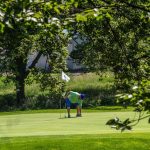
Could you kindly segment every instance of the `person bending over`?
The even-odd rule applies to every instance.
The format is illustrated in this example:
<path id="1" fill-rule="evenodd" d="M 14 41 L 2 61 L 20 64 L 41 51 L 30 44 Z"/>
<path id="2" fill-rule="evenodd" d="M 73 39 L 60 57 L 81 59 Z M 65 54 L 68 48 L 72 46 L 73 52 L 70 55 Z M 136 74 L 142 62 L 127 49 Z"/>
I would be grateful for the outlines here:
<path id="1" fill-rule="evenodd" d="M 79 117 L 83 116 L 81 114 L 81 112 L 83 99 L 85 98 L 85 94 L 77 93 L 79 92 L 69 91 L 66 95 L 65 100 L 67 109 L 68 117 L 69 119 L 70 117 L 70 108 L 72 104 L 76 106 L 77 112 L 76 116 Z"/>

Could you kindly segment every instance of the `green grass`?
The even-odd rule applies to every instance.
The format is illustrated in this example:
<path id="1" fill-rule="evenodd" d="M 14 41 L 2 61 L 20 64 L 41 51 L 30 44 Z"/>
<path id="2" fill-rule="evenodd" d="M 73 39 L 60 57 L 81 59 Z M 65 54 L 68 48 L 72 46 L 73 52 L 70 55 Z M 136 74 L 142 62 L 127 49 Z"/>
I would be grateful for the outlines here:
<path id="1" fill-rule="evenodd" d="M 141 121 L 132 131 L 126 131 L 123 133 L 110 128 L 110 127 L 105 125 L 106 121 L 111 118 L 118 116 L 124 119 L 127 117 L 133 117 L 135 114 L 132 112 L 96 112 L 92 113 L 88 112 L 88 113 L 83 110 L 83 117 L 80 118 L 64 118 L 64 113 L 61 113 L 62 120 L 59 113 L 36 113 L 26 114 L 4 115 L 0 116 L 0 150 L 35 150 L 33 149 L 40 150 L 42 149 L 47 150 L 71 150 L 69 149 L 76 150 L 76 149 L 83 150 L 96 150 L 100 149 L 107 150 L 115 150 L 119 149 L 126 150 L 148 150 L 150 145 L 149 143 L 150 137 L 150 126 L 146 119 Z M 74 117 L 75 115 L 74 111 L 70 114 Z"/>
<path id="2" fill-rule="evenodd" d="M 66 89 L 82 92 L 86 93 L 90 97 L 92 97 L 96 99 L 100 99 L 102 97 L 110 97 L 114 95 L 114 92 L 115 90 L 113 86 L 114 80 L 113 74 L 109 72 L 103 73 L 103 75 L 100 79 L 100 76 L 95 74 L 96 73 L 90 73 L 76 74 L 68 73 L 71 79 L 67 84 L 66 87 Z M 13 82 L 6 83 L 2 82 L 5 80 L 5 77 L 0 77 L 0 96 L 6 95 L 9 94 L 14 94 L 15 96 L 15 87 Z M 28 85 L 26 84 L 25 88 L 25 92 L 27 97 L 34 96 L 38 96 L 36 95 L 48 93 L 48 91 L 41 91 L 40 87 L 37 83 L 33 82 L 32 84 Z"/>
<path id="3" fill-rule="evenodd" d="M 114 83 L 114 78 L 112 73 L 108 72 L 107 72 L 102 74 L 104 75 L 100 79 L 100 76 L 94 73 L 74 74 L 68 73 L 71 78 L 70 83 L 69 81 L 66 85 L 66 89 L 68 89 L 79 92 L 84 93 L 88 96 L 87 97 L 82 104 L 87 108 L 95 106 L 106 105 L 114 105 L 114 103 L 115 89 L 113 85 Z M 31 83 L 33 84 L 27 85 L 25 86 L 26 104 L 25 104 L 27 109 L 31 109 L 52 108 L 58 108 L 59 102 L 58 104 L 59 99 L 58 97 L 54 98 L 50 95 L 50 91 L 47 90 L 43 91 L 41 90 L 39 85 L 35 82 Z M 13 83 L 11 82 L 7 84 L 2 82 L 6 79 L 4 77 L 0 77 L 0 110 L 3 111 L 8 111 L 17 110 L 15 102 L 16 98 L 15 87 Z M 51 102 L 47 99 L 49 99 L 53 102 Z"/>
<path id="4" fill-rule="evenodd" d="M 0 150 L 102 150 L 149 150 L 150 148 L 149 138 L 150 140 L 150 134 L 146 133 L 140 134 L 133 133 L 135 134 L 128 134 L 124 133 L 122 134 L 109 134 L 89 135 L 78 135 L 58 136 L 51 136 L 33 137 L 5 138 L 1 139 L 0 146 Z"/>
<path id="5" fill-rule="evenodd" d="M 0 112 L 0 150 L 101 150 L 150 150 L 150 146 L 149 142 L 150 138 L 150 126 L 147 120 L 143 120 L 131 131 L 126 131 L 123 133 L 110 128 L 111 127 L 105 125 L 106 121 L 117 116 L 123 119 L 128 117 L 132 117 L 136 114 L 130 111 L 134 110 L 130 106 L 127 110 L 119 106 L 111 107 L 110 106 L 104 107 L 98 107 L 100 106 L 89 109 L 83 109 L 83 117 L 79 118 L 75 118 L 75 110 L 71 110 L 71 114 L 73 118 L 64 118 L 66 110 L 62 109 L 60 115 L 60 110 L 56 109 L 46 110 L 31 110 L 27 111 L 5 112 Z M 71 81 L 67 84 L 67 88 L 72 90 L 81 91 L 89 94 L 94 100 L 101 99 L 109 96 L 111 100 L 114 95 L 113 82 L 113 75 L 109 73 L 104 76 L 99 81 L 99 76 L 92 73 L 87 74 L 79 75 L 77 76 L 71 75 Z M 10 94 L 14 94 L 14 85 L 11 83 L 6 85 L 0 81 L 0 95 Z M 27 96 L 31 96 L 41 92 L 35 83 L 29 86 L 26 86 L 26 90 Z"/>
<path id="6" fill-rule="evenodd" d="M 60 119 L 60 115 L 59 113 L 44 113 L 26 114 L 6 115 L 0 116 L 0 137 L 4 137 L 23 136 L 31 136 L 52 135 L 61 135 L 80 134 L 92 134 L 113 133 L 120 133 L 120 131 L 115 131 L 104 124 L 111 118 L 113 118 L 117 116 L 120 118 L 124 119 L 128 117 L 133 117 L 135 113 L 133 112 L 106 112 L 84 113 L 84 110 L 83 113 L 83 117 L 79 118 L 73 118 L 69 119 L 64 117 L 65 112 L 61 114 L 61 118 L 63 119 Z M 146 119 L 142 121 L 134 128 L 135 129 L 131 132 L 150 132 L 150 127 L 147 120 Z M 72 117 L 75 117 L 75 113 L 71 113 Z"/>
<path id="7" fill-rule="evenodd" d="M 69 75 L 71 79 L 70 82 L 67 83 L 67 89 L 75 90 L 80 91 L 90 91 L 91 89 L 91 92 L 96 91 L 103 88 L 104 89 L 110 88 L 113 84 L 114 81 L 113 74 L 109 72 L 105 72 L 101 78 L 99 77 L 101 76 L 94 74 L 96 73 L 92 73 L 76 74 L 72 74 L 70 73 Z M 6 83 L 2 81 L 6 80 L 5 79 L 5 77 L 0 77 L 0 92 L 1 96 L 3 94 L 9 93 L 14 93 L 15 86 L 14 86 L 13 82 Z M 26 93 L 28 96 L 33 95 L 35 95 L 40 92 L 41 94 L 41 91 L 39 85 L 34 82 L 34 83 L 30 85 L 26 85 Z"/>
<path id="8" fill-rule="evenodd" d="M 98 107 L 94 107 L 89 109 L 83 109 L 83 111 L 87 113 L 91 112 L 89 113 L 100 112 L 124 112 L 133 111 L 134 109 L 134 107 L 127 107 L 127 109 L 126 109 L 121 106 L 96 106 Z M 40 109 L 38 110 L 34 110 L 18 111 L 0 112 L 0 116 L 7 115 L 12 115 L 25 114 L 29 114 L 44 113 L 61 113 L 59 112 L 63 113 L 67 110 L 65 109 Z M 73 110 L 71 111 L 75 113 L 76 111 L 75 109 L 71 109 Z"/>
<path id="9" fill-rule="evenodd" d="M 83 92 L 90 94 L 88 95 L 92 95 L 92 96 L 101 94 L 104 90 L 108 90 L 106 91 L 109 92 L 111 90 L 114 83 L 114 78 L 112 73 L 108 72 L 106 74 L 105 72 L 101 78 L 99 77 L 101 76 L 94 74 L 96 73 L 89 73 L 76 75 L 72 74 L 70 75 L 71 79 L 69 83 L 68 81 L 67 88 L 67 89 L 71 89 L 72 91 L 72 89 L 76 91 L 85 91 Z"/>
<path id="10" fill-rule="evenodd" d="M 101 78 L 99 75 L 98 75 L 94 73 L 90 73 L 76 74 L 71 74 L 69 75 L 71 78 L 70 82 L 68 82 L 68 88 L 75 89 L 73 88 L 77 88 L 83 90 L 89 88 L 107 87 L 109 87 L 111 84 L 112 86 L 114 81 L 113 74 L 109 72 L 106 73 L 105 72 Z"/>

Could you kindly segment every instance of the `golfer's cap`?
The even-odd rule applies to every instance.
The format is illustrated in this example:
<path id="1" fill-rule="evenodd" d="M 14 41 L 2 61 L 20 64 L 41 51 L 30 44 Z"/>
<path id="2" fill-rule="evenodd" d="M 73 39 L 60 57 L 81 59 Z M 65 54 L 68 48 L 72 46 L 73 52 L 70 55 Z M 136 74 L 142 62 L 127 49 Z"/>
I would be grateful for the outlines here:
<path id="1" fill-rule="evenodd" d="M 80 94 L 81 99 L 83 100 L 85 98 L 85 94 Z"/>

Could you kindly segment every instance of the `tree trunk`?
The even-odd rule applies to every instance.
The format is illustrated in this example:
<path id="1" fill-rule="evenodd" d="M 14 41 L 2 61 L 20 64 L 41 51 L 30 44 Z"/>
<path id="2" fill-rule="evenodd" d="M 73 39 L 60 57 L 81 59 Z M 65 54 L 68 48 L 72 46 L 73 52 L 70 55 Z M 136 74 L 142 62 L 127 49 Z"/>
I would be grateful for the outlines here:
<path id="1" fill-rule="evenodd" d="M 17 81 L 16 88 L 16 93 L 17 107 L 20 107 L 24 104 L 25 100 L 25 80 L 24 75 L 21 75 L 16 77 Z"/>
<path id="2" fill-rule="evenodd" d="M 40 58 L 42 54 L 40 51 L 32 62 L 30 66 L 29 66 L 27 70 L 26 69 L 27 63 L 27 59 L 25 61 L 25 59 L 21 57 L 17 59 L 16 60 L 16 73 L 17 71 L 16 76 L 16 95 L 17 107 L 22 107 L 24 105 L 25 101 L 25 80 L 27 77 L 30 71 L 31 68 L 32 70 L 33 66 L 34 68 L 36 64 Z M 27 56 L 25 57 L 27 58 Z"/>
<path id="3" fill-rule="evenodd" d="M 21 57 L 17 59 L 16 62 L 17 62 L 16 65 L 17 72 L 16 73 L 16 97 L 17 107 L 22 107 L 25 102 L 25 87 L 26 71 L 26 61 L 23 61 L 25 60 Z"/>

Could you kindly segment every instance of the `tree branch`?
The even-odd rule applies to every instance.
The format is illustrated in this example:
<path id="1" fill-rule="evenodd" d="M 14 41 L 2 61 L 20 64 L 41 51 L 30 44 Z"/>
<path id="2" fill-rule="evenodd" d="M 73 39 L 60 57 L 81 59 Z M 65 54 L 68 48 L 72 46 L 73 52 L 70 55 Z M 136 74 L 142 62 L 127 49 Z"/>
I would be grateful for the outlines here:
<path id="1" fill-rule="evenodd" d="M 42 54 L 42 52 L 38 52 L 37 56 L 35 58 L 32 62 L 30 66 L 28 68 L 26 72 L 26 77 L 29 73 L 31 68 L 32 70 L 33 66 L 34 68 L 36 64 L 40 58 Z"/>
<path id="2" fill-rule="evenodd" d="M 150 117 L 150 115 L 149 115 L 142 117 L 141 117 L 140 113 L 138 119 L 137 119 L 130 121 L 133 122 L 131 123 L 136 122 L 136 123 L 130 126 L 134 126 L 138 124 L 140 120 L 142 120 L 146 118 Z"/>
<path id="3" fill-rule="evenodd" d="M 147 8 L 143 6 L 137 5 L 132 4 L 134 3 L 129 3 L 125 0 L 126 1 L 122 0 L 117 0 L 121 3 L 123 3 L 130 7 L 131 7 L 135 9 L 139 9 L 143 11 L 150 12 L 150 9 Z"/>

